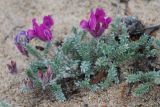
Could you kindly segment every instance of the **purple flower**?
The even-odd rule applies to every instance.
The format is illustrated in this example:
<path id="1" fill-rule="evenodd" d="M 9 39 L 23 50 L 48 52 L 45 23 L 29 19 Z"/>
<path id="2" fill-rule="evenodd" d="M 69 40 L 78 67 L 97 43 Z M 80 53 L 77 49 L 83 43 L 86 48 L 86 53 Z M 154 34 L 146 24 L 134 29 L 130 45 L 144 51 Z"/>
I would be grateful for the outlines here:
<path id="1" fill-rule="evenodd" d="M 33 81 L 30 79 L 28 78 L 23 80 L 24 84 L 27 89 L 33 89 L 34 87 Z"/>
<path id="2" fill-rule="evenodd" d="M 24 55 L 28 57 L 28 52 L 25 48 L 25 46 L 28 42 L 29 44 L 29 38 L 28 40 L 27 33 L 24 31 L 22 31 L 18 33 L 15 38 L 15 43 L 18 50 Z"/>
<path id="3" fill-rule="evenodd" d="M 49 65 L 47 70 L 44 74 L 41 69 L 40 71 L 39 69 L 38 74 L 38 78 L 42 84 L 42 85 L 44 89 L 46 85 L 48 85 L 46 84 L 50 82 L 51 79 L 52 81 L 53 75 L 52 70 L 50 65 Z"/>
<path id="4" fill-rule="evenodd" d="M 44 16 L 43 21 L 43 23 L 39 25 L 34 17 L 33 21 L 32 19 L 33 29 L 29 29 L 27 32 L 29 40 L 34 39 L 32 38 L 37 38 L 43 41 L 51 41 L 53 37 L 52 38 L 52 33 L 50 29 L 51 29 L 51 28 L 54 24 L 54 22 L 51 16 L 49 14 L 48 16 Z"/>
<path id="5" fill-rule="evenodd" d="M 106 15 L 103 9 L 101 8 L 97 8 L 95 12 L 92 10 L 91 9 L 90 17 L 88 21 L 86 20 L 82 20 L 80 23 L 81 28 L 85 30 L 90 32 L 92 36 L 96 38 L 101 36 L 102 34 L 105 30 L 106 29 L 107 29 L 112 20 L 112 18 L 110 17 L 106 17 Z"/>
<path id="6" fill-rule="evenodd" d="M 16 62 L 12 60 L 11 59 L 11 63 L 9 64 L 7 64 L 8 69 L 11 74 L 16 74 L 17 73 L 17 69 Z"/>
<path id="7" fill-rule="evenodd" d="M 51 16 L 49 14 L 48 16 L 44 16 L 43 19 L 43 24 L 44 24 L 50 29 L 54 24 L 54 22 Z"/>

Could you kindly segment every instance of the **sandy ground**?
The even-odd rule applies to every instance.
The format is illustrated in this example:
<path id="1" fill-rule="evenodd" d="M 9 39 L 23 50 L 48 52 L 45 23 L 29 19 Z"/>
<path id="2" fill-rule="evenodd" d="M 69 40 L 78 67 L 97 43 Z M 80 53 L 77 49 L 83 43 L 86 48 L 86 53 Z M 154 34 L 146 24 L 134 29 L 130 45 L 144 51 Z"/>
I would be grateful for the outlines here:
<path id="1" fill-rule="evenodd" d="M 49 14 L 53 15 L 55 21 L 54 30 L 54 34 L 55 38 L 62 38 L 66 36 L 70 31 L 73 25 L 78 27 L 81 19 L 86 18 L 89 12 L 91 7 L 93 8 L 99 6 L 103 7 L 107 12 L 108 16 L 115 16 L 116 12 L 116 6 L 111 5 L 117 2 L 114 0 L 94 0 L 91 6 L 88 0 L 0 0 L 0 100 L 4 100 L 12 104 L 13 107 L 31 107 L 34 99 L 31 99 L 31 95 L 23 94 L 20 92 L 19 88 L 21 84 L 20 83 L 25 77 L 24 69 L 27 64 L 29 60 L 21 55 L 17 50 L 14 45 L 13 39 L 15 34 L 19 31 L 23 29 L 31 27 L 31 21 L 33 17 L 40 18 L 45 15 Z M 100 92 L 95 93 L 87 91 L 81 91 L 81 93 L 77 95 L 73 95 L 71 99 L 67 102 L 63 103 L 52 102 L 46 99 L 45 99 L 38 103 L 37 107 L 83 107 L 84 103 L 88 103 L 90 107 L 100 107 L 103 101 L 107 103 L 107 107 L 160 107 L 160 87 L 155 87 L 153 91 L 150 92 L 149 96 L 144 96 L 141 98 L 137 98 L 133 97 L 127 98 L 122 99 L 120 94 L 123 83 L 118 86 L 114 86 L 110 88 L 106 91 Z M 156 24 L 160 23 L 160 16 L 159 18 L 160 13 L 159 8 L 160 10 L 160 0 L 130 0 L 129 4 L 130 12 L 134 15 L 138 16 L 145 24 L 149 25 Z M 9 74 L 6 65 L 10 59 L 16 60 L 18 67 L 18 74 L 14 76 Z M 123 16 L 124 10 L 124 4 L 121 4 L 121 13 Z M 160 38 L 160 31 L 157 32 L 157 37 Z"/>

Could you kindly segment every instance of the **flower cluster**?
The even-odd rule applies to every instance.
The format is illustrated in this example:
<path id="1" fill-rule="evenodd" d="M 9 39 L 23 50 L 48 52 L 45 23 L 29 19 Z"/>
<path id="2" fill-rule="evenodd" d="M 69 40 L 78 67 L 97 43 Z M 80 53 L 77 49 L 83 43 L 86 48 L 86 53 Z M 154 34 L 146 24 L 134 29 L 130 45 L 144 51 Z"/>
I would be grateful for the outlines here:
<path id="1" fill-rule="evenodd" d="M 51 30 L 51 28 L 54 24 L 54 21 L 50 15 L 43 17 L 43 22 L 40 24 L 38 24 L 36 18 L 32 19 L 32 25 L 33 25 L 32 29 L 28 29 L 27 31 L 22 31 L 16 36 L 15 41 L 17 47 L 22 54 L 28 56 L 28 53 L 26 49 L 25 50 L 25 45 L 31 40 L 34 38 L 37 38 L 45 42 L 50 42 L 53 38 Z M 106 15 L 105 11 L 101 8 L 97 8 L 95 12 L 92 10 L 91 9 L 90 17 L 88 21 L 86 20 L 82 20 L 80 23 L 81 28 L 89 32 L 90 32 L 91 35 L 96 38 L 100 37 L 103 33 L 108 27 L 112 20 L 112 18 L 110 17 L 106 17 Z"/>
<path id="2" fill-rule="evenodd" d="M 29 40 L 34 39 L 32 38 L 37 38 L 43 41 L 51 41 L 53 37 L 52 38 L 52 33 L 50 29 L 51 29 L 51 28 L 54 24 L 54 22 L 51 16 L 50 15 L 48 16 L 44 16 L 43 21 L 43 23 L 39 25 L 38 24 L 35 18 L 32 20 L 33 28 L 28 30 L 27 33 Z"/>
<path id="3" fill-rule="evenodd" d="M 33 28 L 31 29 L 26 30 L 28 31 L 22 31 L 17 34 L 15 38 L 15 43 L 19 51 L 24 55 L 28 56 L 28 53 L 26 49 L 25 50 L 25 45 L 34 38 L 37 38 L 41 40 L 46 42 L 50 42 L 51 41 L 53 37 L 52 35 L 51 28 L 54 24 L 54 21 L 50 15 L 46 16 L 44 16 L 43 21 L 43 22 L 44 23 L 40 24 L 37 23 L 35 17 L 32 21 Z"/>
<path id="4" fill-rule="evenodd" d="M 107 29 L 112 20 L 112 18 L 110 17 L 106 17 L 106 14 L 102 8 L 97 8 L 95 12 L 92 10 L 91 9 L 90 17 L 88 21 L 86 20 L 82 20 L 80 23 L 81 28 L 83 28 L 85 30 L 90 32 L 92 36 L 96 38 L 101 36 L 102 34 L 105 30 L 106 29 Z"/>
<path id="5" fill-rule="evenodd" d="M 28 51 L 24 48 L 27 43 L 29 43 L 29 38 L 28 40 L 27 33 L 24 31 L 22 31 L 18 33 L 15 38 L 15 42 L 16 46 L 21 53 L 26 56 L 28 56 Z"/>
<path id="6" fill-rule="evenodd" d="M 39 80 L 42 84 L 43 89 L 45 89 L 45 88 L 47 84 L 48 83 L 52 80 L 53 76 L 53 74 L 51 66 L 49 65 L 47 70 L 44 74 L 41 69 L 40 71 L 39 69 L 38 74 L 38 78 Z"/>

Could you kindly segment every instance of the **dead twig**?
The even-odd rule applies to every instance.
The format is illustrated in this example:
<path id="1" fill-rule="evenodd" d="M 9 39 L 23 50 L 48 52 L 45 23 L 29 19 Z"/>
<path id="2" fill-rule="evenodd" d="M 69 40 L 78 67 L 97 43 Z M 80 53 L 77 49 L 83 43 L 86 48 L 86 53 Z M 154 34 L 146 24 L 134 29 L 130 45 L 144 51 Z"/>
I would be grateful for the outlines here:
<path id="1" fill-rule="evenodd" d="M 160 29 L 160 24 L 157 24 L 159 25 L 155 25 L 146 27 L 145 28 L 144 30 L 146 34 L 150 34 Z"/>

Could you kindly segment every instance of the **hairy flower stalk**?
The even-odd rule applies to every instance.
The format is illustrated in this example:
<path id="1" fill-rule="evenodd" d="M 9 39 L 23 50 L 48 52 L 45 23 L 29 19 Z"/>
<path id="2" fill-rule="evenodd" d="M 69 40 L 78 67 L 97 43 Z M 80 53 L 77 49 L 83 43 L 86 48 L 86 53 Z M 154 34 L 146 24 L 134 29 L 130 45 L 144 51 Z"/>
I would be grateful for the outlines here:
<path id="1" fill-rule="evenodd" d="M 18 33 L 15 38 L 15 43 L 18 50 L 24 55 L 28 57 L 28 52 L 25 48 L 25 46 L 28 42 L 29 44 L 29 38 L 28 40 L 27 33 L 24 31 L 22 31 Z"/>
<path id="2" fill-rule="evenodd" d="M 27 33 L 29 40 L 34 39 L 32 38 L 37 38 L 43 41 L 51 41 L 53 37 L 52 35 L 51 28 L 54 24 L 54 22 L 51 16 L 49 14 L 48 16 L 44 16 L 43 21 L 43 23 L 42 24 L 38 24 L 35 18 L 32 20 L 32 22 L 33 28 L 28 30 L 27 29 Z"/>
<path id="3" fill-rule="evenodd" d="M 90 17 L 88 21 L 86 20 L 82 20 L 80 23 L 81 28 L 87 31 L 89 31 L 92 36 L 96 38 L 101 36 L 105 30 L 106 29 L 107 29 L 112 20 L 112 18 L 110 17 L 106 17 L 106 15 L 105 11 L 101 8 L 97 8 L 95 12 L 92 10 L 91 9 L 90 16 Z"/>

